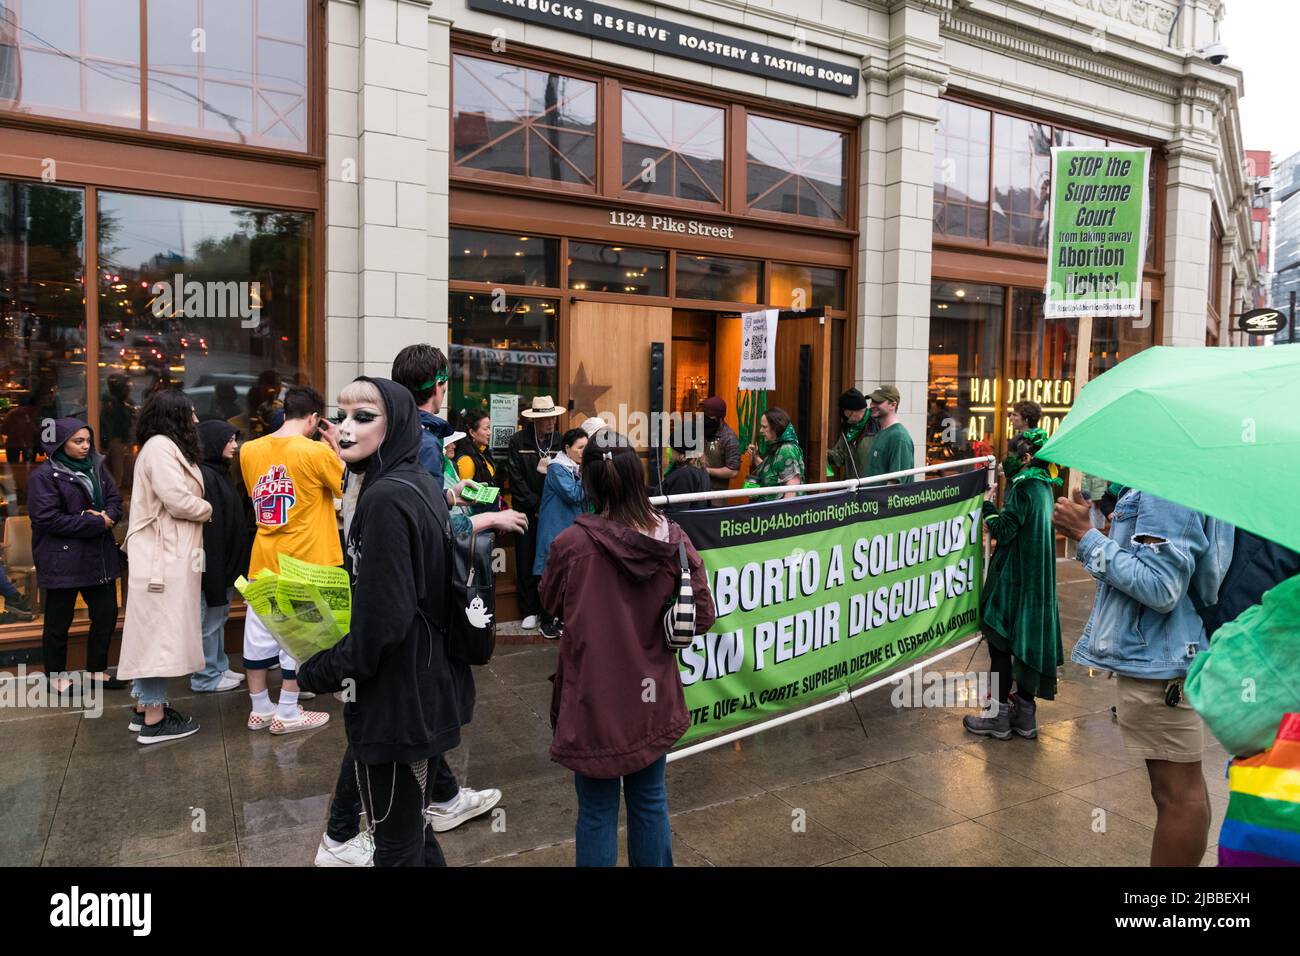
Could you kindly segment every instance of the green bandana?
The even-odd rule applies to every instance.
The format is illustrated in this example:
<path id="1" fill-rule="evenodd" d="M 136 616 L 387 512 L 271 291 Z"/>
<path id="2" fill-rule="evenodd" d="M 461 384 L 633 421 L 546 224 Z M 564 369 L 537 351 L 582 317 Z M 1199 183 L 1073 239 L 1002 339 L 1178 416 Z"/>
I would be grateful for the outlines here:
<path id="1" fill-rule="evenodd" d="M 1048 470 L 1038 466 L 1029 466 L 1022 469 L 1017 476 L 1017 480 L 1022 480 L 1036 478 L 1040 479 L 1054 486 L 1061 486 L 1062 480 L 1060 476 L 1051 474 Z"/>

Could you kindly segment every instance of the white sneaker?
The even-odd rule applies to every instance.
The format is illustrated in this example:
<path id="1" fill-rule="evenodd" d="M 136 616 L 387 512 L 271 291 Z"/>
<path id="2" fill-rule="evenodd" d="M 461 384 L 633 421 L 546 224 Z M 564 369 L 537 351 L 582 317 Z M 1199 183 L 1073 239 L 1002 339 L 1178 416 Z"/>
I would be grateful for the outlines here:
<path id="1" fill-rule="evenodd" d="M 229 691 L 240 687 L 240 681 L 224 675 L 217 685 L 210 690 L 204 691 L 195 691 L 199 693 L 217 693 Z"/>
<path id="2" fill-rule="evenodd" d="M 278 714 L 272 718 L 269 731 L 274 735 L 281 735 L 317 729 L 326 725 L 330 719 L 330 713 L 322 711 L 310 711 L 303 709 L 299 704 L 295 717 L 287 719 L 281 718 Z"/>
<path id="3" fill-rule="evenodd" d="M 224 673 L 224 677 L 241 682 L 245 680 L 245 675 L 231 670 L 226 670 Z"/>
<path id="4" fill-rule="evenodd" d="M 539 625 L 539 619 L 537 615 L 528 615 L 521 621 L 521 627 L 526 630 L 530 630 L 537 629 Z"/>
<path id="5" fill-rule="evenodd" d="M 462 786 L 454 803 L 446 809 L 440 809 L 432 804 L 427 807 L 425 813 L 432 829 L 436 832 L 446 832 L 473 818 L 488 812 L 500 801 L 502 794 L 499 789 L 489 789 L 479 792 Z"/>
<path id="6" fill-rule="evenodd" d="M 352 866 L 373 867 L 374 842 L 369 833 L 363 830 L 357 836 L 336 848 L 329 848 L 322 837 L 314 862 L 316 867 L 337 867 Z"/>

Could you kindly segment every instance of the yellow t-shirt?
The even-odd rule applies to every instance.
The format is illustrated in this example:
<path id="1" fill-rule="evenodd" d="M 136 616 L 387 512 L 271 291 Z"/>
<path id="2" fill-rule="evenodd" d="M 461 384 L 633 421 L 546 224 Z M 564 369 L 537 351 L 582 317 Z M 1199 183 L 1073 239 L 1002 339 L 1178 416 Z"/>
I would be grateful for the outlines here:
<path id="1" fill-rule="evenodd" d="M 239 451 L 242 475 L 253 504 L 257 530 L 250 561 L 249 578 L 267 567 L 278 572 L 277 553 L 284 553 L 307 562 L 338 567 L 344 563 L 332 499 L 342 495 L 343 465 L 328 445 L 300 436 L 281 438 L 266 436 L 247 442 Z"/>

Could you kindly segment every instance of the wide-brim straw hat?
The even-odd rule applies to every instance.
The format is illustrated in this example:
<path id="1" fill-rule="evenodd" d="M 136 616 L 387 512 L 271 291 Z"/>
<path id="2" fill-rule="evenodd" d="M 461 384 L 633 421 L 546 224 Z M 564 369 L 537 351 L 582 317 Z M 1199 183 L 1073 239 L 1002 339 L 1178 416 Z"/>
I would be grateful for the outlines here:
<path id="1" fill-rule="evenodd" d="M 565 410 L 555 405 L 551 395 L 533 397 L 531 404 L 531 408 L 523 411 L 522 416 L 530 419 L 556 417 L 564 414 Z"/>

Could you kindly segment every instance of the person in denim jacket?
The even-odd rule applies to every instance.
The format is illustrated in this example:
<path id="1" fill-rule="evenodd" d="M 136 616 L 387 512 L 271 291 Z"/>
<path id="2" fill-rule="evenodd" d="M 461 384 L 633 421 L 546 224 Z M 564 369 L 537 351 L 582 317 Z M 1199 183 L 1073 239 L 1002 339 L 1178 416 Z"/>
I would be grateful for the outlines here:
<path id="1" fill-rule="evenodd" d="M 1233 526 L 1149 493 L 1124 488 L 1117 500 L 1108 536 L 1091 526 L 1088 503 L 1077 490 L 1072 499 L 1058 498 L 1053 517 L 1057 529 L 1078 543 L 1077 558 L 1097 582 L 1096 600 L 1083 633 L 1073 649 L 1072 660 L 1084 666 L 1112 671 L 1117 675 L 1117 716 L 1126 750 L 1146 762 L 1158 818 L 1151 851 L 1151 865 L 1198 866 L 1205 851 L 1210 821 L 1209 799 L 1201 768 L 1205 732 L 1201 719 L 1182 696 L 1182 683 L 1192 659 L 1210 644 L 1198 610 L 1216 603 L 1220 586 L 1232 558 Z"/>

